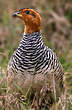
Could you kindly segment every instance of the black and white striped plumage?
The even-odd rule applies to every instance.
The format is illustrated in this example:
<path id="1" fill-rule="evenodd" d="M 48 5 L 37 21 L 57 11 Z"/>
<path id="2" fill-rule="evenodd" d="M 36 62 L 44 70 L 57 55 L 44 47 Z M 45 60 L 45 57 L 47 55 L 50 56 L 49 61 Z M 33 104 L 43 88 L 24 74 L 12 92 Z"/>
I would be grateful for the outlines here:
<path id="1" fill-rule="evenodd" d="M 9 80 L 11 76 L 12 77 L 13 74 L 17 74 L 13 76 L 17 84 L 18 84 L 19 81 L 23 80 L 22 85 L 23 86 L 27 88 L 27 86 L 23 84 L 26 84 L 29 80 L 29 84 L 28 86 L 29 88 L 30 84 L 34 84 L 34 81 L 36 85 L 37 85 L 41 83 L 41 87 L 45 84 L 49 83 L 52 87 L 53 85 L 53 81 L 52 77 L 53 73 L 55 77 L 55 82 L 56 86 L 55 84 L 56 91 L 60 92 L 57 94 L 61 94 L 59 93 L 61 92 L 63 87 L 62 88 L 63 84 L 63 74 L 62 67 L 59 61 L 54 53 L 51 49 L 44 45 L 43 41 L 42 40 L 42 36 L 40 32 L 35 32 L 31 34 L 26 34 L 24 33 L 23 37 L 17 49 L 14 53 L 10 60 L 8 67 L 8 72 L 7 72 L 8 74 Z M 16 80 L 17 78 L 18 82 Z M 37 86 L 35 87 L 34 85 L 35 89 Z"/>

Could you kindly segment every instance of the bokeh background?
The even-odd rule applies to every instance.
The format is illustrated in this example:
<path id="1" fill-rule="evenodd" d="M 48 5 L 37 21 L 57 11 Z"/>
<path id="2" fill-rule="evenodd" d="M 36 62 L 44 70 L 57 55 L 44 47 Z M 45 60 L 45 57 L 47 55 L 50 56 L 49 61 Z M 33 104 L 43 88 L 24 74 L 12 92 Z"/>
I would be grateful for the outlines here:
<path id="1" fill-rule="evenodd" d="M 72 101 L 72 66 L 72 0 L 0 0 L 0 72 L 1 78 L 3 75 L 1 74 L 1 70 L 2 72 L 6 71 L 7 65 L 10 58 L 14 51 L 17 47 L 22 37 L 24 29 L 24 25 L 22 24 L 21 20 L 17 18 L 17 19 L 12 18 L 12 14 L 16 11 L 17 11 L 22 8 L 32 8 L 39 12 L 42 18 L 42 27 L 41 32 L 43 35 L 43 39 L 45 44 L 52 49 L 56 53 L 60 60 L 64 69 L 64 71 L 67 77 L 66 85 L 69 92 L 70 98 L 71 101 Z M 69 102 L 69 110 L 72 110 L 72 102 L 71 102 Z"/>

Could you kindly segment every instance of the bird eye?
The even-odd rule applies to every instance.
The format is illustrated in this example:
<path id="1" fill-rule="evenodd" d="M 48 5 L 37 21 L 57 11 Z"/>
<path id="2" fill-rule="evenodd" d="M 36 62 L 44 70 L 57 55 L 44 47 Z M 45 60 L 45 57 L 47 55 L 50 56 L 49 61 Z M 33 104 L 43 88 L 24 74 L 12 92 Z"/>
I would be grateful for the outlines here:
<path id="1" fill-rule="evenodd" d="M 31 12 L 27 10 L 27 11 L 24 12 L 27 14 L 29 14 Z"/>

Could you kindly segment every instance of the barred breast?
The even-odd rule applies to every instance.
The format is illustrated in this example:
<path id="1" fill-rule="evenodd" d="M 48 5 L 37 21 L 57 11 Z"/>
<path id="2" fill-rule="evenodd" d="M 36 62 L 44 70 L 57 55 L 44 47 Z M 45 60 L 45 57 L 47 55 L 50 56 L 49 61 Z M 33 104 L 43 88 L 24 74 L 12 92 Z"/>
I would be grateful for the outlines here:
<path id="1" fill-rule="evenodd" d="M 52 87 L 53 87 L 53 82 L 54 84 L 53 79 L 55 82 L 55 86 L 57 94 L 59 95 L 62 90 L 63 86 L 63 72 L 62 67 L 58 59 L 54 53 L 51 49 L 45 46 L 42 40 L 42 36 L 40 32 L 34 32 L 34 33 L 26 35 L 25 32 L 22 39 L 17 49 L 14 53 L 10 60 L 9 64 L 8 65 L 7 75 L 8 77 L 8 85 L 10 85 L 10 88 L 14 88 L 14 86 L 19 85 L 24 90 L 25 94 L 27 90 L 30 86 L 31 85 L 34 89 L 39 90 L 45 85 L 48 84 Z M 12 87 L 11 85 L 12 83 Z"/>

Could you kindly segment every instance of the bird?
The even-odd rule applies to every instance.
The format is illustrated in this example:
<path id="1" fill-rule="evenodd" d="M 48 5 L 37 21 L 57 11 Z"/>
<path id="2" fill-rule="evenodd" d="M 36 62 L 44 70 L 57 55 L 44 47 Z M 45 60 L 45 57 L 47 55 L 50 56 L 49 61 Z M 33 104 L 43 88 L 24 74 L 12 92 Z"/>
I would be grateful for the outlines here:
<path id="1" fill-rule="evenodd" d="M 25 95 L 27 91 L 30 86 L 34 92 L 35 91 L 40 94 L 40 100 L 41 98 L 41 94 L 43 98 L 44 97 L 43 92 L 46 93 L 50 93 L 50 99 L 53 93 L 56 100 L 59 100 L 59 96 L 60 98 L 62 93 L 63 94 L 64 87 L 63 80 L 63 74 L 64 76 L 63 68 L 58 58 L 54 52 L 48 47 L 44 44 L 43 39 L 43 37 L 41 33 L 41 25 L 42 19 L 39 13 L 33 9 L 27 8 L 23 8 L 18 11 L 14 13 L 13 12 L 13 17 L 16 18 L 18 18 L 17 17 L 21 19 L 24 25 L 24 31 L 22 39 L 19 44 L 18 48 L 14 51 L 13 55 L 12 55 L 8 64 L 6 75 L 7 76 L 7 80 L 8 90 L 17 91 L 17 85 L 22 88 L 22 89 Z M 42 104 L 43 99 L 41 102 L 41 106 Z M 49 97 L 48 95 L 45 96 Z M 50 102 L 52 102 L 51 100 Z M 38 109 L 40 110 L 40 108 Z"/>

